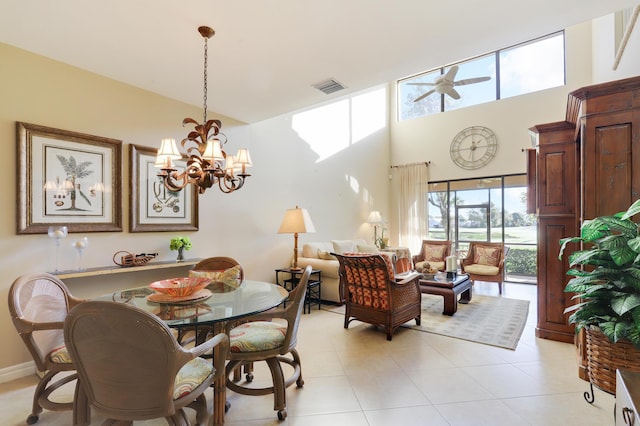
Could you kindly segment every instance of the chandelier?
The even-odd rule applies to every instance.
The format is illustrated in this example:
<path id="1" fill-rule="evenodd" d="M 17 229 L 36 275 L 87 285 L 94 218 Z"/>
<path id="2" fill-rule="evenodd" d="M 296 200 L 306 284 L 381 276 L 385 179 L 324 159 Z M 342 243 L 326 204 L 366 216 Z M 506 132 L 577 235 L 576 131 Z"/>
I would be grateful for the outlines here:
<path id="1" fill-rule="evenodd" d="M 163 139 L 154 164 L 162 169 L 157 175 L 163 179 L 165 187 L 171 191 L 178 192 L 189 184 L 197 185 L 199 195 L 216 184 L 222 192 L 229 193 L 239 189 L 243 186 L 246 178 L 251 175 L 245 170 L 253 165 L 247 148 L 240 148 L 235 156 L 225 152 L 223 148 L 227 141 L 226 135 L 220 131 L 222 124 L 221 120 L 213 119 L 207 120 L 207 84 L 208 40 L 216 33 L 213 29 L 202 25 L 198 30 L 204 40 L 204 116 L 202 125 L 192 118 L 185 118 L 182 123 L 184 127 L 186 124 L 194 125 L 194 129 L 181 142 L 182 147 L 187 151 L 187 160 L 185 169 L 180 172 L 174 167 L 174 161 L 182 158 L 182 154 L 178 150 L 174 139 Z"/>

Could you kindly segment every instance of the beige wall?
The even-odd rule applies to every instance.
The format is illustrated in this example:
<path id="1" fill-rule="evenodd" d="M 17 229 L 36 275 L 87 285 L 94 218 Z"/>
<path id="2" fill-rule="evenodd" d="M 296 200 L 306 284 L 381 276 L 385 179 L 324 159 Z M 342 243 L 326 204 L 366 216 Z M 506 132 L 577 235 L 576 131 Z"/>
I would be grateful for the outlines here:
<path id="1" fill-rule="evenodd" d="M 200 230 L 196 232 L 128 233 L 129 200 L 128 143 L 157 148 L 162 137 L 171 137 L 181 140 L 188 131 L 180 125 L 184 117 L 201 118 L 202 109 L 177 102 L 0 43 L 0 143 L 7 157 L 0 171 L 0 180 L 5 186 L 5 209 L 0 218 L 0 270 L 4 279 L 0 282 L 0 300 L 7 300 L 8 290 L 15 277 L 28 272 L 53 270 L 54 245 L 45 234 L 16 235 L 16 145 L 15 122 L 20 121 L 123 140 L 123 232 L 71 234 L 62 244 L 60 254 L 61 269 L 77 268 L 77 257 L 71 245 L 75 237 L 87 236 L 90 244 L 83 257 L 85 267 L 110 266 L 115 251 L 160 252 L 159 260 L 174 260 L 177 253 L 168 250 L 169 239 L 175 235 L 190 235 L 194 245 L 187 257 L 232 256 L 242 263 L 249 279 L 274 280 L 274 268 L 287 265 L 292 252 L 293 236 L 276 234 L 286 209 L 299 205 L 308 209 L 317 230 L 316 234 L 300 235 L 300 242 L 355 237 L 370 238 L 371 230 L 364 222 L 373 204 L 386 207 L 389 203 L 386 174 L 389 161 L 387 128 L 382 129 L 320 162 L 309 145 L 292 127 L 293 113 L 249 126 L 209 112 L 209 117 L 222 118 L 232 152 L 242 145 L 250 148 L 254 165 L 250 171 L 253 175 L 241 191 L 226 195 L 212 189 L 200 197 Z M 171 270 L 157 273 L 129 273 L 89 279 L 66 280 L 73 294 L 82 297 L 90 297 L 114 290 L 148 283 L 171 274 L 183 275 L 186 271 Z M 5 301 L 0 306 L 0 341 L 4 342 L 4 348 L 0 353 L 0 382 L 23 373 L 30 359 L 9 319 Z M 326 142 L 331 142 L 332 123 L 324 123 L 325 132 L 329 130 Z"/>

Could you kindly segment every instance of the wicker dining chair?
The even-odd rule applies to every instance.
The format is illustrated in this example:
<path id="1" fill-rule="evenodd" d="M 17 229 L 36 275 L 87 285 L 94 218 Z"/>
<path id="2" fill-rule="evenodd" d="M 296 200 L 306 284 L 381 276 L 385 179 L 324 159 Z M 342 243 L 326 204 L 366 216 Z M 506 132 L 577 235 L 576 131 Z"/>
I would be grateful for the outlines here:
<path id="1" fill-rule="evenodd" d="M 356 320 L 384 327 L 387 335 L 387 340 L 392 340 L 392 335 L 399 326 L 411 320 L 415 320 L 418 326 L 421 321 L 421 294 L 418 282 L 419 274 L 411 274 L 401 281 L 395 281 L 393 269 L 388 259 L 378 254 L 356 254 L 342 255 L 333 253 L 339 260 L 339 275 L 345 300 L 345 309 L 344 328 L 348 328 L 350 322 Z"/>
<path id="2" fill-rule="evenodd" d="M 55 411 L 71 410 L 73 403 L 50 400 L 51 393 L 77 378 L 75 373 L 57 377 L 58 373 L 74 371 L 75 367 L 69 356 L 64 342 L 63 325 L 69 311 L 83 301 L 72 296 L 64 283 L 56 277 L 47 273 L 30 273 L 18 277 L 13 283 L 9 291 L 8 302 L 11 319 L 18 333 L 32 356 L 38 371 L 44 373 L 35 389 L 31 413 L 26 420 L 28 424 L 36 424 L 43 409 Z"/>
<path id="3" fill-rule="evenodd" d="M 186 349 L 178 344 L 168 326 L 155 315 L 130 304 L 102 301 L 88 301 L 78 306 L 69 313 L 64 328 L 65 341 L 69 352 L 77 368 L 78 382 L 74 407 L 77 424 L 89 424 L 89 408 L 93 408 L 108 418 L 103 424 L 130 424 L 134 421 L 159 418 L 165 418 L 169 425 L 189 426 L 189 420 L 183 408 L 188 407 L 196 410 L 196 420 L 199 425 L 207 425 L 214 410 L 208 404 L 204 393 L 218 377 L 222 377 L 228 346 L 228 336 L 222 333 L 191 349 Z M 202 354 L 211 352 L 218 345 L 221 355 L 212 362 L 201 357 Z"/>
<path id="4" fill-rule="evenodd" d="M 244 272 L 239 262 L 231 257 L 219 256 L 206 258 L 200 261 L 189 271 L 189 276 L 196 277 L 217 278 L 224 274 L 228 271 L 232 272 L 231 280 L 237 281 L 238 286 L 244 279 Z M 182 327 L 177 330 L 177 340 L 182 344 L 188 344 L 194 342 L 201 342 L 205 340 L 210 332 L 212 332 L 213 327 L 205 326 L 199 326 L 198 328 L 194 327 Z M 191 339 L 184 339 L 189 334 L 193 336 Z"/>
<path id="5" fill-rule="evenodd" d="M 298 284 L 290 293 L 289 300 L 286 307 L 276 309 L 249 317 L 247 322 L 233 327 L 229 329 L 230 342 L 229 361 L 226 368 L 227 377 L 240 366 L 262 361 L 266 361 L 272 376 L 272 386 L 263 388 L 244 386 L 231 380 L 227 379 L 227 388 L 237 393 L 248 395 L 259 395 L 274 394 L 274 407 L 280 420 L 284 420 L 287 416 L 286 403 L 286 388 L 295 382 L 298 387 L 302 387 L 304 383 L 301 373 L 301 359 L 296 349 L 298 328 L 301 314 L 303 310 L 308 281 L 312 270 L 312 266 L 307 266 L 304 271 Z M 281 363 L 285 363 L 293 368 L 293 373 L 285 379 Z M 253 374 L 247 376 L 247 382 L 252 382 Z M 280 321 L 271 321 L 275 319 L 284 320 L 284 324 Z M 287 357 L 289 353 L 291 358 Z"/>

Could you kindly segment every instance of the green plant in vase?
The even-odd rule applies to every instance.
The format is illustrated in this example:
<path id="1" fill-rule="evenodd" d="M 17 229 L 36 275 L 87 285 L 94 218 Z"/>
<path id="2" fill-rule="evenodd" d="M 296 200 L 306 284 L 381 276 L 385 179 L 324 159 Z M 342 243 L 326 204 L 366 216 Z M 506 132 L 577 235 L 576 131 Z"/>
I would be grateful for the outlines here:
<path id="1" fill-rule="evenodd" d="M 174 251 L 177 250 L 178 252 L 177 262 L 181 262 L 184 261 L 184 250 L 189 250 L 193 247 L 189 237 L 176 236 L 178 237 L 173 237 L 170 241 L 170 250 Z"/>

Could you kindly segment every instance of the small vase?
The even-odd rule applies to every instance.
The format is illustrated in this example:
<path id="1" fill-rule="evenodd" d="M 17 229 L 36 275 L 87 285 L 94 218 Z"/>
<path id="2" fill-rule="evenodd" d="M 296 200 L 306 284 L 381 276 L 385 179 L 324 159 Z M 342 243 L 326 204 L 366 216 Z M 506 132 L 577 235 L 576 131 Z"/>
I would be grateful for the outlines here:
<path id="1" fill-rule="evenodd" d="M 182 247 L 178 249 L 178 251 L 177 262 L 183 262 L 184 260 L 184 248 Z"/>

